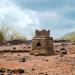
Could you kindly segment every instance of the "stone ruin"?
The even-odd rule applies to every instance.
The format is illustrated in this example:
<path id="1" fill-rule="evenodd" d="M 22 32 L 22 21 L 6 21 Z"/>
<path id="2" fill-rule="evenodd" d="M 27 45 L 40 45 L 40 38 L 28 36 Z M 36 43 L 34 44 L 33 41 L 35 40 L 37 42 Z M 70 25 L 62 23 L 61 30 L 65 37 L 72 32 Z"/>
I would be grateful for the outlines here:
<path id="1" fill-rule="evenodd" d="M 32 49 L 31 54 L 36 55 L 53 55 L 54 54 L 53 47 L 53 39 L 54 38 L 50 37 L 50 30 L 46 31 L 47 30 L 40 30 L 42 31 L 36 30 L 35 35 L 35 36 L 32 40 Z"/>

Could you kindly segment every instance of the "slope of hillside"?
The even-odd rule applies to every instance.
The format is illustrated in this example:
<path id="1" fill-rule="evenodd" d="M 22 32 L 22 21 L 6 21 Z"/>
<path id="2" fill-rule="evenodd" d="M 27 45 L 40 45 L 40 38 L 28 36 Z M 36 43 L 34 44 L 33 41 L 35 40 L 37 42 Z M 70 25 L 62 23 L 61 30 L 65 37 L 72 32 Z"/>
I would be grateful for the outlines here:
<path id="1" fill-rule="evenodd" d="M 75 31 L 73 32 L 68 33 L 62 37 L 62 39 L 67 40 L 69 40 L 74 41 L 75 39 Z"/>

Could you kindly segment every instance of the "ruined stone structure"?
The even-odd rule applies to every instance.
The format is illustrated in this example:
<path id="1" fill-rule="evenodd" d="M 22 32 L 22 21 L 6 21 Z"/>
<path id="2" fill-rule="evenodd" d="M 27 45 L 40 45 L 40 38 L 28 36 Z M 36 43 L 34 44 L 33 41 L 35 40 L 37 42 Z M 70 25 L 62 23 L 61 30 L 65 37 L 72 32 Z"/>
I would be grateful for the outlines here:
<path id="1" fill-rule="evenodd" d="M 47 30 L 41 30 L 43 31 L 36 30 L 35 35 L 35 36 L 32 40 L 32 49 L 31 53 L 35 55 L 50 55 L 54 54 L 53 47 L 53 39 L 54 38 L 50 37 L 50 30 L 46 31 Z"/>

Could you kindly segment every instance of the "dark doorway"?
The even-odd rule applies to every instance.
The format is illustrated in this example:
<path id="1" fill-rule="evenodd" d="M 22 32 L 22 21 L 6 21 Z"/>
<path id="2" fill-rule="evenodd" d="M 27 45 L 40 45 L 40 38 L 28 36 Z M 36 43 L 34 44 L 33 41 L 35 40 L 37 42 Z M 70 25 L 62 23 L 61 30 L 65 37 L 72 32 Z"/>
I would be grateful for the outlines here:
<path id="1" fill-rule="evenodd" d="M 40 41 L 39 43 L 38 41 L 37 46 L 41 46 Z"/>

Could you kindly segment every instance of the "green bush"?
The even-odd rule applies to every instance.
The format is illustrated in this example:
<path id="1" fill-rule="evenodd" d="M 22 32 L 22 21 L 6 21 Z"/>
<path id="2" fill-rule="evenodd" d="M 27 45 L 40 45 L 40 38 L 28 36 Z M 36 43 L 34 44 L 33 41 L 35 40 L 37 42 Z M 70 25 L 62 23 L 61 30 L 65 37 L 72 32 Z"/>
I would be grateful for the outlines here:
<path id="1" fill-rule="evenodd" d="M 0 41 L 3 41 L 4 39 L 4 35 L 2 31 L 0 31 Z"/>

